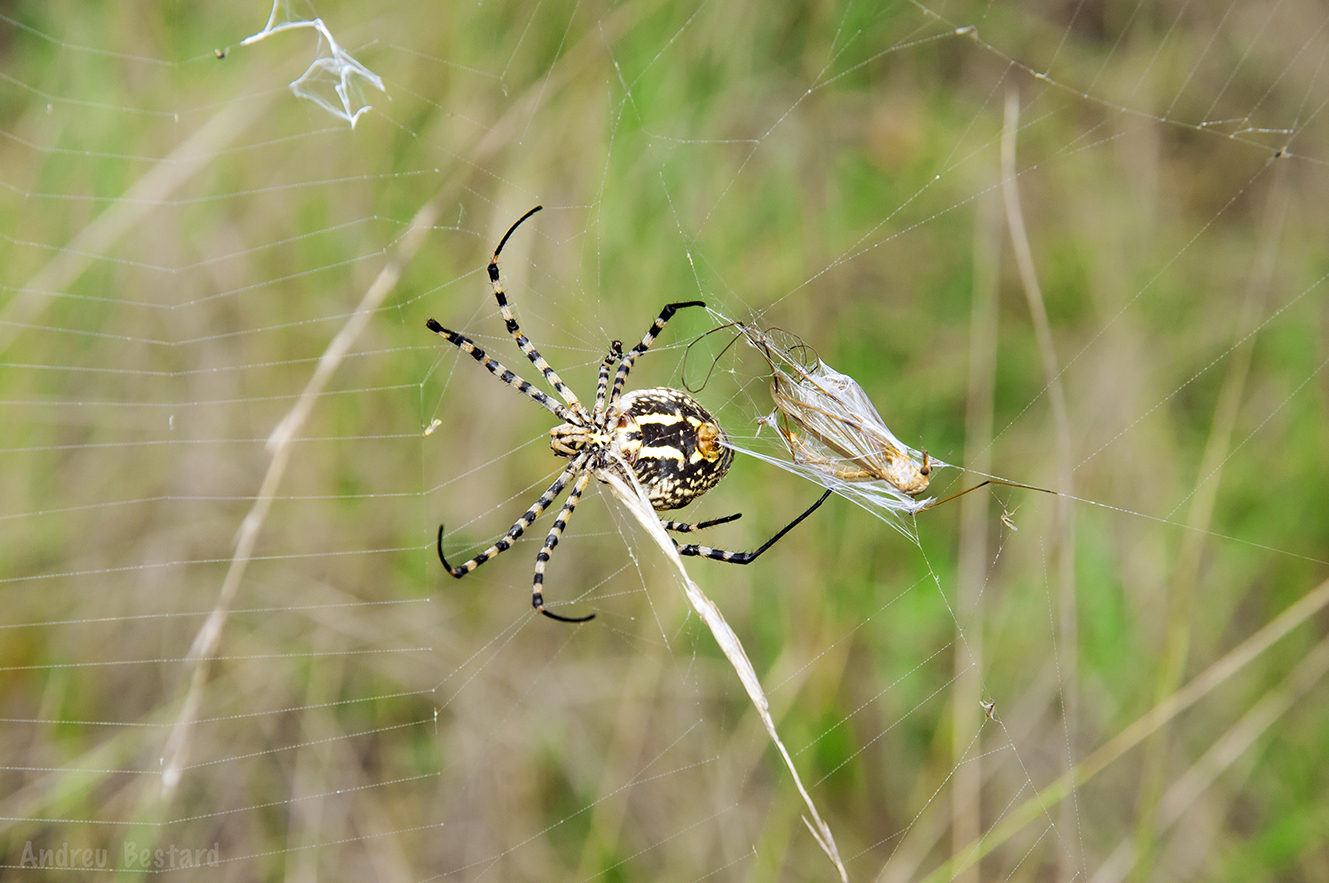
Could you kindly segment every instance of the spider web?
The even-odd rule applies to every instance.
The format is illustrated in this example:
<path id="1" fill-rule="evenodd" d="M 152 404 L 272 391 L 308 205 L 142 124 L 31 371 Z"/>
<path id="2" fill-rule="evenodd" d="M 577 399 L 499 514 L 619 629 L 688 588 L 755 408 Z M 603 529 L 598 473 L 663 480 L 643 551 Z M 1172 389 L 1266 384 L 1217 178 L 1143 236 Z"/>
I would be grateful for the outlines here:
<path id="1" fill-rule="evenodd" d="M 555 477 L 546 414 L 423 328 L 432 316 L 535 380 L 499 319 L 483 268 L 503 231 L 528 208 L 546 206 L 505 247 L 501 270 L 524 331 L 585 401 L 612 340 L 635 343 L 665 302 L 703 299 L 720 315 L 793 334 L 864 388 L 895 436 L 949 464 L 929 492 L 940 498 L 993 475 L 1060 494 L 994 487 L 917 515 L 906 536 L 837 497 L 747 568 L 689 559 L 688 570 L 733 625 L 766 689 L 773 719 L 854 880 L 1311 878 L 1325 866 L 1324 606 L 1328 603 L 1326 221 L 1329 16 L 1301 2 L 1026 4 L 915 3 L 782 7 L 632 1 L 613 5 L 248 4 L 142 10 L 17 3 L 0 15 L 1 376 L 2 392 L 0 844 L 4 879 L 87 870 L 187 870 L 198 879 L 834 879 L 837 874 L 800 819 L 807 812 L 738 681 L 652 543 L 605 490 L 589 490 L 549 564 L 546 602 L 596 621 L 566 628 L 530 613 L 530 571 L 552 512 L 506 554 L 457 583 L 443 573 L 432 544 L 441 521 L 449 556 L 471 556 L 499 537 Z M 691 388 L 742 448 L 771 446 L 769 370 L 703 310 L 682 310 L 637 365 L 629 385 Z M 820 487 L 743 455 L 727 479 L 679 519 L 744 515 L 698 541 L 752 550 L 813 501 Z"/>

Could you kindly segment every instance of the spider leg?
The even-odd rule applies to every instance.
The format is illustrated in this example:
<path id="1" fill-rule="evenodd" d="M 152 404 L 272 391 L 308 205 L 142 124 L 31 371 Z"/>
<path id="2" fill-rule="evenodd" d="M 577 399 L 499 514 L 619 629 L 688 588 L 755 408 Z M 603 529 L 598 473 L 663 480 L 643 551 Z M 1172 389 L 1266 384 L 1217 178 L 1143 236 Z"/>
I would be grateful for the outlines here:
<path id="1" fill-rule="evenodd" d="M 475 569 L 485 562 L 511 547 L 513 543 L 564 489 L 574 474 L 583 469 L 586 461 L 586 455 L 581 455 L 564 469 L 554 482 L 514 525 L 509 530 L 506 534 L 487 550 L 461 565 L 454 567 L 447 562 L 442 545 L 444 526 L 440 525 L 437 544 L 438 554 L 441 562 L 452 576 L 459 579 Z"/>
<path id="2" fill-rule="evenodd" d="M 545 616 L 562 622 L 575 623 L 585 622 L 594 618 L 595 614 L 575 618 L 565 617 L 554 613 L 545 608 L 542 593 L 545 568 L 553 550 L 559 542 L 561 535 L 590 479 L 590 472 L 582 471 L 574 484 L 561 510 L 547 536 L 543 547 L 537 555 L 533 583 L 533 607 Z"/>
<path id="3" fill-rule="evenodd" d="M 508 239 L 520 224 L 537 212 L 541 210 L 543 206 L 537 206 L 516 221 L 503 237 L 488 265 L 488 274 L 492 284 L 495 296 L 508 331 L 514 338 L 518 346 L 531 362 L 544 376 L 571 409 L 585 412 L 578 398 L 534 347 L 529 340 L 521 331 L 501 285 L 497 260 Z"/>
<path id="4" fill-rule="evenodd" d="M 677 522 L 661 519 L 662 524 L 666 530 L 670 530 L 678 532 L 691 532 L 734 521 L 742 517 L 742 513 L 737 513 L 733 515 L 694 524 Z"/>
<path id="5" fill-rule="evenodd" d="M 449 341 L 474 358 L 499 379 L 528 396 L 566 422 L 577 422 L 566 407 L 539 390 L 492 358 L 465 336 L 443 327 L 433 318 L 426 321 L 426 327 Z"/>
<path id="6" fill-rule="evenodd" d="M 623 354 L 621 341 L 615 340 L 611 342 L 610 350 L 601 363 L 593 414 L 593 422 L 598 423 L 604 414 L 609 377 L 609 369 Z"/>
<path id="7" fill-rule="evenodd" d="M 695 306 L 706 306 L 702 300 L 667 304 L 648 330 L 643 338 L 622 360 L 615 375 L 609 401 L 610 405 L 617 402 L 621 395 L 629 373 L 637 357 L 649 349 L 660 332 L 678 309 Z"/>
<path id="8" fill-rule="evenodd" d="M 828 489 L 810 508 L 796 518 L 754 552 L 734 552 L 714 549 L 698 545 L 678 545 L 678 550 L 681 555 L 693 555 L 736 564 L 746 564 L 750 563 L 816 510 L 833 492 Z"/>

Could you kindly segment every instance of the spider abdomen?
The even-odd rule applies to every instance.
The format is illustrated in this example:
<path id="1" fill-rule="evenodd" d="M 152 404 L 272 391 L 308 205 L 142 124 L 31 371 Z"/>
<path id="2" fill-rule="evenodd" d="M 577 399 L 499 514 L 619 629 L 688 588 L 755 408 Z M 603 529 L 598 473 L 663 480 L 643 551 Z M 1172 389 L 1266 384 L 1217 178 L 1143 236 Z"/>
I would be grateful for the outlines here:
<path id="1" fill-rule="evenodd" d="M 661 511 L 682 507 L 704 495 L 727 474 L 733 459 L 726 435 L 713 416 L 691 396 L 679 390 L 660 387 L 630 391 L 621 398 L 619 405 L 626 420 L 619 434 L 619 448 L 631 464 L 654 509 Z"/>

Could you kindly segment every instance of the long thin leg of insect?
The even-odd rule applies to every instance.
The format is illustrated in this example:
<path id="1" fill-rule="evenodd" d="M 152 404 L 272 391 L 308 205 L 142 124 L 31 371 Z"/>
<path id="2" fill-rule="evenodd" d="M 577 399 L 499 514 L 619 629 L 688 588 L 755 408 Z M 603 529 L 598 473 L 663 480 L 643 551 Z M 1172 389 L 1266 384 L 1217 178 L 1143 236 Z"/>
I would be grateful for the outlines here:
<path id="1" fill-rule="evenodd" d="M 714 549 L 698 545 L 678 545 L 678 550 L 681 555 L 693 555 L 736 564 L 747 564 L 753 561 L 818 508 L 833 492 L 828 489 L 815 503 L 755 551 L 751 552 L 734 552 Z"/>
<path id="2" fill-rule="evenodd" d="M 593 412 L 593 422 L 598 424 L 604 415 L 609 378 L 609 371 L 612 366 L 623 354 L 621 341 L 615 340 L 611 342 L 610 351 L 602 361 L 600 366 L 596 397 Z"/>
<path id="3" fill-rule="evenodd" d="M 583 471 L 578 477 L 545 540 L 544 545 L 537 555 L 533 583 L 533 607 L 545 616 L 562 622 L 573 623 L 585 622 L 594 618 L 595 614 L 574 618 L 558 615 L 545 608 L 542 593 L 545 568 L 553 550 L 557 546 L 562 533 L 571 517 L 580 498 L 590 479 L 590 472 Z"/>
<path id="4" fill-rule="evenodd" d="M 440 525 L 438 536 L 437 547 L 440 560 L 452 576 L 459 579 L 475 569 L 485 562 L 511 547 L 513 543 L 534 520 L 539 517 L 554 499 L 561 493 L 574 474 L 582 471 L 589 455 L 583 453 L 570 463 L 559 475 L 554 482 L 514 525 L 492 546 L 481 554 L 461 565 L 454 567 L 447 562 L 442 545 L 444 526 Z"/>
<path id="5" fill-rule="evenodd" d="M 426 321 L 426 327 L 449 341 L 474 358 L 499 379 L 528 396 L 566 422 L 579 422 L 565 406 L 545 394 L 489 356 L 465 336 L 445 328 L 432 318 Z"/>
<path id="6" fill-rule="evenodd" d="M 917 511 L 925 511 L 935 508 L 945 503 L 989 485 L 1002 486 L 1032 490 L 1054 495 L 1059 495 L 1056 491 L 1020 483 L 995 478 L 986 480 L 972 487 L 937 501 L 932 502 Z"/>
<path id="7" fill-rule="evenodd" d="M 621 395 L 629 373 L 637 357 L 648 350 L 658 335 L 677 310 L 688 307 L 699 306 L 704 307 L 705 303 L 701 301 L 673 303 L 666 305 L 643 337 L 642 341 L 635 346 L 623 358 L 616 372 L 609 400 L 610 405 L 617 402 Z"/>
<path id="8" fill-rule="evenodd" d="M 783 418 L 797 423 L 815 440 L 843 457 L 845 466 L 835 468 L 836 477 L 848 481 L 886 480 L 905 493 L 912 493 L 910 488 L 899 486 L 898 479 L 892 477 L 892 465 L 899 460 L 910 460 L 909 455 L 899 449 L 868 423 L 853 420 L 799 398 L 780 393 L 777 374 L 773 395 Z M 796 462 L 805 462 L 823 469 L 835 466 L 831 461 L 817 455 L 814 448 L 786 426 L 778 426 Z M 928 454 L 924 450 L 922 465 L 917 470 L 923 477 L 930 474 Z M 821 398 L 834 400 L 836 396 L 822 390 Z M 921 492 L 915 487 L 912 492 Z"/>
<path id="9" fill-rule="evenodd" d="M 578 398 L 534 347 L 529 340 L 521 331 L 501 285 L 497 260 L 505 244 L 520 224 L 537 212 L 541 210 L 543 206 L 536 206 L 515 222 L 502 239 L 488 265 L 488 274 L 492 284 L 495 296 L 508 331 L 514 338 L 518 346 L 531 362 L 544 376 L 570 408 L 584 413 L 584 409 Z"/>
<path id="10" fill-rule="evenodd" d="M 887 480 L 883 469 L 879 467 L 848 465 L 860 463 L 865 457 L 846 457 L 833 459 L 822 456 L 810 445 L 794 432 L 782 426 L 777 426 L 778 430 L 785 439 L 787 447 L 795 463 L 806 464 L 827 473 L 840 480 L 850 482 L 857 482 L 879 480 Z"/>
<path id="11" fill-rule="evenodd" d="M 695 524 L 675 522 L 661 519 L 661 523 L 666 529 L 682 533 L 695 531 L 734 521 L 742 517 L 742 512 L 736 514 Z"/>

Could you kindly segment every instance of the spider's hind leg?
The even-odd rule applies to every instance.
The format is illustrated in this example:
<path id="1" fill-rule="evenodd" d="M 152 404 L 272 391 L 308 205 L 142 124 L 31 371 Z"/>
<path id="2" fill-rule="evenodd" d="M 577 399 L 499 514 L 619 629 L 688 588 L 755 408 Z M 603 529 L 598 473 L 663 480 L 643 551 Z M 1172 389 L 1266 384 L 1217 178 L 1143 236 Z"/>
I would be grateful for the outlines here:
<path id="1" fill-rule="evenodd" d="M 689 555 L 703 557 L 735 564 L 745 564 L 750 563 L 816 510 L 833 492 L 828 489 L 815 503 L 791 522 L 755 551 L 751 552 L 734 552 L 714 549 L 698 545 L 678 545 L 678 550 L 681 555 Z"/>
<path id="2" fill-rule="evenodd" d="M 742 517 L 742 513 L 735 513 L 733 515 L 694 524 L 677 522 L 661 519 L 662 525 L 668 530 L 682 533 L 691 532 L 735 521 Z"/>

